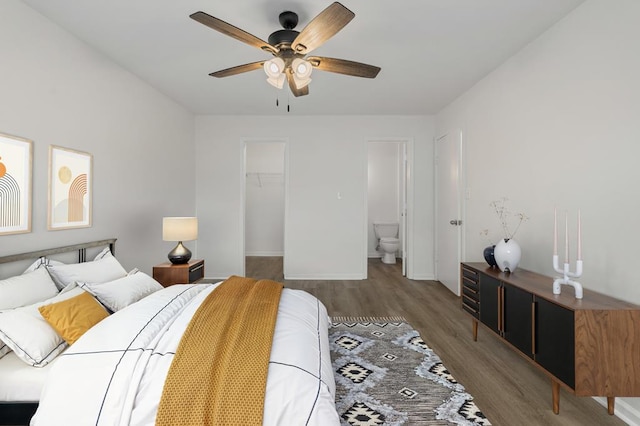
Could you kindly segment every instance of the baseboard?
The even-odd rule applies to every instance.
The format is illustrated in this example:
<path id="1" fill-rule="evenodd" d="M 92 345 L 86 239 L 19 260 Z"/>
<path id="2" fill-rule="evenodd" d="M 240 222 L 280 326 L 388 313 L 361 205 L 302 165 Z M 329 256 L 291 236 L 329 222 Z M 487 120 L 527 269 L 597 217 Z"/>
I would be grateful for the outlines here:
<path id="1" fill-rule="evenodd" d="M 374 253 L 370 253 L 368 254 L 368 258 L 382 258 L 383 256 L 383 254 L 376 252 Z M 401 254 L 397 254 L 396 257 L 396 259 L 402 259 L 402 258 Z"/>
<path id="2" fill-rule="evenodd" d="M 247 252 L 246 251 L 245 256 L 264 257 L 282 257 L 284 256 L 284 252 L 280 251 L 257 251 L 255 252 Z"/>
<path id="3" fill-rule="evenodd" d="M 621 398 L 615 398 L 615 416 L 619 418 L 625 422 L 629 425 L 636 426 L 640 426 L 640 411 L 629 404 Z M 607 399 L 604 397 L 594 397 L 595 400 L 604 407 L 607 408 Z"/>
<path id="4" fill-rule="evenodd" d="M 234 272 L 226 274 L 224 273 L 215 271 L 210 275 L 205 272 L 205 276 L 203 277 L 203 281 L 208 282 L 212 281 L 217 282 L 221 280 L 224 280 L 228 278 L 233 275 L 240 275 L 236 272 Z"/>
<path id="5" fill-rule="evenodd" d="M 285 274 L 285 279 L 288 280 L 361 280 L 365 279 L 362 274 L 357 273 L 349 274 L 317 274 L 312 275 L 300 274 Z"/>
<path id="6" fill-rule="evenodd" d="M 291 280 L 361 280 L 365 279 L 362 274 L 358 273 L 348 274 L 296 274 L 290 275 L 285 273 L 284 279 Z M 227 279 L 230 275 L 238 275 L 236 274 L 231 274 L 220 276 L 217 273 L 213 276 L 205 276 L 203 279 L 204 282 L 216 282 Z"/>
<path id="7" fill-rule="evenodd" d="M 417 280 L 425 280 L 434 281 L 436 280 L 435 275 L 429 274 L 414 274 L 414 276 L 410 279 Z"/>

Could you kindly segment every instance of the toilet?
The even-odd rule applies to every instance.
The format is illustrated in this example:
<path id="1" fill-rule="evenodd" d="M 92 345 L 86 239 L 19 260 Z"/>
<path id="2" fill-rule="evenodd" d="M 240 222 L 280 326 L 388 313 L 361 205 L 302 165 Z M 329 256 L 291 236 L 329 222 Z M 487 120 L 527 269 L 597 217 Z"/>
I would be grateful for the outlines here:
<path id="1" fill-rule="evenodd" d="M 383 251 L 382 262 L 386 264 L 396 264 L 396 254 L 400 246 L 400 242 L 398 237 L 399 227 L 399 223 L 374 223 L 374 232 L 378 242 L 376 250 Z"/>

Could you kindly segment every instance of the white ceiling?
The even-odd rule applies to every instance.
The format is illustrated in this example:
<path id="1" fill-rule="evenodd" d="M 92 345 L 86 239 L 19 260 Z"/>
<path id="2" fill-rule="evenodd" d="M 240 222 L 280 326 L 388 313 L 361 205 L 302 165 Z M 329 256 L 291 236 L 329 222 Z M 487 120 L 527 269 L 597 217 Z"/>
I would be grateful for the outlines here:
<path id="1" fill-rule="evenodd" d="M 435 114 L 585 0 L 342 0 L 343 4 L 357 15 L 343 30 L 312 53 L 316 55 L 347 59 L 379 66 L 383 69 L 375 80 L 318 71 L 313 73 L 309 96 L 294 98 L 287 89 L 279 91 L 268 84 L 264 73 L 260 70 L 220 79 L 208 76 L 209 72 L 270 58 L 268 54 L 215 31 L 189 18 L 191 13 L 201 10 L 238 27 L 264 40 L 274 31 L 280 29 L 278 14 L 286 9 L 299 14 L 298 32 L 329 4 L 331 0 L 236 0 L 230 1 L 173 0 L 22 0 L 27 4 L 196 114 L 287 114 L 286 104 L 291 103 L 291 114 Z M 281 106 L 274 105 L 278 95 Z"/>

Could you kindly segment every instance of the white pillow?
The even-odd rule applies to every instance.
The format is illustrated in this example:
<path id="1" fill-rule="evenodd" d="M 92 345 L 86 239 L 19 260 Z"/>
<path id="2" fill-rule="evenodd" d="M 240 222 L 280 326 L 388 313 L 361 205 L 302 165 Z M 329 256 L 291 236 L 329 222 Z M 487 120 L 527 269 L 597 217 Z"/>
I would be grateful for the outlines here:
<path id="1" fill-rule="evenodd" d="M 112 253 L 109 247 L 106 247 L 99 253 L 95 256 L 93 260 L 98 260 L 103 258 L 107 256 L 112 256 Z"/>
<path id="2" fill-rule="evenodd" d="M 127 275 L 126 271 L 112 254 L 109 251 L 100 258 L 94 261 L 74 264 L 51 265 L 47 265 L 47 269 L 51 275 L 57 287 L 61 289 L 76 281 L 81 282 L 105 282 L 120 278 Z"/>
<path id="3" fill-rule="evenodd" d="M 78 285 L 93 295 L 105 306 L 112 311 L 115 312 L 141 299 L 154 292 L 163 289 L 162 285 L 148 275 L 142 272 L 138 272 L 113 281 L 102 283 L 78 282 Z"/>
<path id="4" fill-rule="evenodd" d="M 77 287 L 71 290 L 44 301 L 31 305 L 0 312 L 0 340 L 4 341 L 7 346 L 14 351 L 19 358 L 28 364 L 35 367 L 42 367 L 46 365 L 67 347 L 66 343 L 47 322 L 38 311 L 38 307 L 62 301 L 80 295 L 84 290 Z"/>
<path id="5" fill-rule="evenodd" d="M 7 309 L 11 309 L 27 305 L 53 297 L 58 293 L 58 289 L 53 282 L 45 268 L 40 267 L 46 265 L 49 259 L 41 257 L 28 267 L 22 275 L 10 278 L 0 281 L 0 310 Z M 0 339 L 0 359 L 12 350 Z M 41 274 L 44 270 L 45 274 Z M 41 268 L 38 273 L 38 268 Z"/>
<path id="6" fill-rule="evenodd" d="M 1 358 L 5 355 L 11 351 L 11 350 L 1 339 L 0 342 L 0 358 Z"/>
<path id="7" fill-rule="evenodd" d="M 11 309 L 32 304 L 55 296 L 59 291 L 45 268 L 38 268 L 31 272 L 5 279 L 0 281 L 0 310 Z"/>
<path id="8" fill-rule="evenodd" d="M 23 273 L 24 274 L 35 271 L 35 270 L 44 266 L 56 264 L 60 265 L 64 263 L 57 261 L 49 259 L 45 257 L 40 257 L 29 266 Z"/>

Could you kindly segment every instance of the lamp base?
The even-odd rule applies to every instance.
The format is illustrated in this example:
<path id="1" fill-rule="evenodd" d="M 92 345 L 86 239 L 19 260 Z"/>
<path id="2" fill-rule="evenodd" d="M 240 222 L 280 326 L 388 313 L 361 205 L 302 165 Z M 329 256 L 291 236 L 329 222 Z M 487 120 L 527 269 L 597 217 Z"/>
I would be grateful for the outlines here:
<path id="1" fill-rule="evenodd" d="M 191 251 L 184 246 L 180 240 L 174 249 L 168 254 L 168 258 L 171 263 L 176 264 L 183 264 L 187 263 L 191 259 L 192 255 Z"/>

